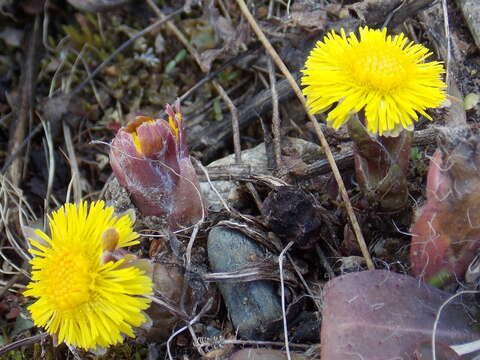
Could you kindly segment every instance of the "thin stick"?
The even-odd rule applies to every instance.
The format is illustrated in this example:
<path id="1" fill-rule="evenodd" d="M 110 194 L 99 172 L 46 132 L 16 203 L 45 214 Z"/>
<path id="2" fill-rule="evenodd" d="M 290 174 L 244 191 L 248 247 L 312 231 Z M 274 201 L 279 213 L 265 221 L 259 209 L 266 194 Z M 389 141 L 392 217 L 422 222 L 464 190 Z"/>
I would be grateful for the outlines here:
<path id="1" fill-rule="evenodd" d="M 233 133 L 233 138 L 235 157 L 235 163 L 242 163 L 241 156 L 240 130 L 239 125 L 239 116 L 237 107 L 235 106 L 230 98 L 221 85 L 215 80 L 213 80 L 212 83 L 219 94 L 227 105 L 231 114 L 232 125 Z"/>
<path id="2" fill-rule="evenodd" d="M 247 188 L 251 194 L 257 207 L 260 212 L 262 211 L 262 201 L 255 187 L 251 182 L 247 182 L 246 185 Z"/>
<path id="3" fill-rule="evenodd" d="M 288 337 L 288 330 L 286 317 L 285 302 L 285 294 L 283 274 L 283 261 L 285 254 L 288 250 L 294 243 L 292 240 L 287 245 L 281 252 L 278 258 L 279 264 L 280 279 L 281 291 L 281 296 L 282 316 L 284 332 L 284 338 L 287 357 L 288 360 L 291 360 L 291 358 Z"/>
<path id="4" fill-rule="evenodd" d="M 144 297 L 149 299 L 154 303 L 164 308 L 169 312 L 178 318 L 182 319 L 183 320 L 187 320 L 189 316 L 185 313 L 177 309 L 161 299 L 155 296 L 148 296 L 148 295 Z"/>
<path id="5" fill-rule="evenodd" d="M 24 63 L 22 66 L 22 71 L 20 83 L 20 90 L 18 107 L 15 111 L 16 121 L 13 122 L 8 146 L 8 153 L 16 153 L 23 149 L 22 142 L 27 132 L 28 120 L 32 118 L 32 111 L 35 94 L 35 83 L 38 72 L 37 69 L 37 61 L 39 57 L 38 49 L 40 40 L 39 36 L 40 28 L 40 16 L 36 15 L 34 22 L 34 26 L 28 37 L 27 46 Z M 13 159 L 9 171 L 9 175 L 12 182 L 15 186 L 19 186 L 23 178 L 23 170 L 25 162 L 22 157 L 12 157 L 9 159 Z"/>
<path id="6" fill-rule="evenodd" d="M 226 339 L 220 342 L 222 344 L 245 345 L 269 346 L 284 346 L 284 343 L 278 342 L 268 341 L 246 340 Z M 316 346 L 316 345 L 299 344 L 295 344 L 289 343 L 290 347 L 300 349 L 309 349 Z"/>
<path id="7" fill-rule="evenodd" d="M 49 335 L 46 333 L 41 333 L 41 334 L 22 339 L 6 345 L 0 347 L 0 355 L 6 354 L 7 353 L 20 347 L 32 344 L 41 341 Z"/>
<path id="8" fill-rule="evenodd" d="M 0 298 L 2 298 L 11 287 L 19 280 L 22 275 L 21 273 L 17 273 L 16 275 L 12 276 L 8 282 L 6 283 L 4 287 L 0 289 Z"/>
<path id="9" fill-rule="evenodd" d="M 374 269 L 374 265 L 369 253 L 368 248 L 363 237 L 359 224 L 354 212 L 345 186 L 335 161 L 331 150 L 318 122 L 314 116 L 310 114 L 304 97 L 300 88 L 297 84 L 291 73 L 283 62 L 280 57 L 256 22 L 248 8 L 244 0 L 236 0 L 243 14 L 247 19 L 259 39 L 280 70 L 286 78 L 301 103 L 304 107 L 308 117 L 313 125 L 317 135 L 324 150 L 328 161 L 332 169 L 333 174 L 338 185 L 340 193 L 345 204 L 346 210 L 351 222 L 355 234 L 365 260 L 369 269 Z"/>
<path id="10" fill-rule="evenodd" d="M 446 78 L 445 80 L 447 85 L 447 89 L 448 91 L 449 83 L 449 67 L 451 56 L 451 44 L 449 26 L 449 21 L 447 4 L 446 0 L 442 0 L 442 5 L 444 24 L 444 28 L 447 45 L 447 50 L 446 48 L 447 53 L 446 64 L 445 63 Z"/>
<path id="11" fill-rule="evenodd" d="M 55 172 L 55 166 L 54 147 L 52 138 L 51 133 L 51 124 L 44 121 L 40 116 L 41 123 L 44 129 L 46 146 L 45 152 L 46 154 L 46 159 L 48 170 L 48 174 L 47 189 L 44 202 L 44 213 L 47 214 L 50 212 L 50 206 L 49 208 L 50 199 L 52 192 L 54 178 Z"/>
<path id="12" fill-rule="evenodd" d="M 173 339 L 179 334 L 187 329 L 191 326 L 198 322 L 203 315 L 209 310 L 213 302 L 213 298 L 210 298 L 204 306 L 196 316 L 187 323 L 187 325 L 179 329 L 172 334 L 167 341 L 167 353 L 170 360 L 173 360 L 173 357 L 171 353 L 170 344 Z"/>
<path id="13" fill-rule="evenodd" d="M 70 166 L 72 177 L 73 190 L 74 198 L 75 203 L 80 203 L 82 195 L 80 180 L 80 173 L 77 158 L 75 153 L 75 149 L 73 143 L 69 126 L 64 122 L 62 124 L 64 136 L 65 141 L 68 155 L 68 161 Z"/>
<path id="14" fill-rule="evenodd" d="M 275 68 L 272 61 L 271 57 L 269 57 L 267 62 L 268 66 L 270 86 L 272 97 L 272 127 L 274 148 L 275 160 L 275 168 L 278 169 L 281 165 L 281 137 L 280 128 L 279 105 L 278 94 L 276 89 L 276 85 Z"/>
<path id="15" fill-rule="evenodd" d="M 186 262 L 183 282 L 182 287 L 181 300 L 180 305 L 181 303 L 181 310 L 186 313 L 185 306 L 186 299 L 187 295 L 187 291 L 189 286 L 189 282 L 191 265 L 191 256 L 194 243 L 200 227 L 201 223 L 197 223 L 194 227 L 186 250 L 186 255 L 185 253 L 186 258 L 185 262 Z"/>

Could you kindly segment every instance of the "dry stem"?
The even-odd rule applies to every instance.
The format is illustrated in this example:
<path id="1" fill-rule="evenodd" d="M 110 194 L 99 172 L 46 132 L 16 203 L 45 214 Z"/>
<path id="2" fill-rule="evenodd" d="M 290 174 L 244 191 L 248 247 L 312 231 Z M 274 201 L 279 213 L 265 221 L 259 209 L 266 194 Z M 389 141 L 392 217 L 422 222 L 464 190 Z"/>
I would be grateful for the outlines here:
<path id="1" fill-rule="evenodd" d="M 272 62 L 272 58 L 268 58 L 268 65 L 270 86 L 272 94 L 272 127 L 274 148 L 275 160 L 275 166 L 277 171 L 281 165 L 281 135 L 280 128 L 279 105 L 278 94 L 276 89 L 276 85 L 275 68 Z"/>
<path id="2" fill-rule="evenodd" d="M 236 0 L 243 14 L 247 19 L 261 42 L 286 78 L 293 89 L 296 95 L 305 109 L 308 117 L 313 125 L 317 135 L 324 150 L 336 181 L 337 183 L 355 234 L 365 260 L 369 269 L 374 269 L 374 265 L 369 253 L 368 248 L 363 237 L 360 227 L 352 206 L 345 186 L 335 161 L 331 150 L 318 122 L 314 116 L 309 113 L 306 101 L 299 86 L 286 66 L 263 32 L 258 25 L 256 21 L 246 5 L 244 0 Z"/>

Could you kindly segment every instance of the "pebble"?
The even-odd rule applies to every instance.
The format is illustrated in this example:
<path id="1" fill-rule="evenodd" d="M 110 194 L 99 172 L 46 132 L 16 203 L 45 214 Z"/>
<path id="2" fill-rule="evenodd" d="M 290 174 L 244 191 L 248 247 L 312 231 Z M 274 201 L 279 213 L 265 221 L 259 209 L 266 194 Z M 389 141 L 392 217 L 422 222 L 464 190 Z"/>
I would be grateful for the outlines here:
<path id="1" fill-rule="evenodd" d="M 264 280 L 248 282 L 219 282 L 218 285 L 227 308 L 234 328 L 240 337 L 261 340 L 270 338 L 281 331 L 281 321 L 282 317 L 281 302 L 273 282 Z M 238 270 L 245 267 L 254 260 L 260 261 L 267 254 L 255 242 L 239 232 L 223 227 L 215 227 L 210 232 L 208 238 L 208 257 L 212 272 L 229 272 Z"/>
<path id="2" fill-rule="evenodd" d="M 462 11 L 463 14 L 471 33 L 474 39 L 476 45 L 480 50 L 480 2 L 477 0 L 457 0 L 457 2 Z"/>

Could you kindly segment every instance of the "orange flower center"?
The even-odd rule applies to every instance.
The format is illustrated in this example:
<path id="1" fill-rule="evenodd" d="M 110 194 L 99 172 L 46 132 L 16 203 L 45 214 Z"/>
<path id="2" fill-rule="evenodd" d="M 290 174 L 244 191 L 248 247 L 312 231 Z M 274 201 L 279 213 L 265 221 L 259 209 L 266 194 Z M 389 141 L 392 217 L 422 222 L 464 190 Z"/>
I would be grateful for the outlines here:
<path id="1" fill-rule="evenodd" d="M 57 253 L 52 257 L 50 269 L 46 269 L 45 279 L 46 293 L 53 302 L 58 310 L 71 310 L 86 302 L 90 299 L 90 291 L 93 284 L 92 272 L 90 270 L 90 261 L 83 256 L 83 255 L 69 249 Z"/>
<path id="2" fill-rule="evenodd" d="M 130 133 L 132 135 L 133 141 L 135 148 L 139 154 L 143 154 L 144 152 L 142 149 L 142 145 L 138 135 L 137 132 L 138 127 L 145 123 L 152 123 L 155 121 L 153 118 L 145 116 L 136 116 L 134 121 L 128 123 L 126 127 L 126 131 Z"/>
<path id="3" fill-rule="evenodd" d="M 360 46 L 354 49 L 356 54 L 350 59 L 355 59 L 351 66 L 352 75 L 355 80 L 362 85 L 367 86 L 375 90 L 388 91 L 396 88 L 404 82 L 411 67 L 411 62 L 403 52 L 398 47 L 390 46 L 384 46 L 387 44 L 381 44 L 382 46 Z"/>

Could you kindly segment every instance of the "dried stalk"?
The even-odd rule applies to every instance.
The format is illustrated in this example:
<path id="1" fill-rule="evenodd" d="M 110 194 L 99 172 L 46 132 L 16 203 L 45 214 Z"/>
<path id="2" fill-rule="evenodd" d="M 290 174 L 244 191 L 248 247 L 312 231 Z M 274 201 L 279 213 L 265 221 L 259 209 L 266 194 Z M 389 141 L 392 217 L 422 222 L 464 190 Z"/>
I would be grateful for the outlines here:
<path id="1" fill-rule="evenodd" d="M 273 64 L 272 60 L 269 56 L 268 61 L 268 65 L 270 86 L 272 95 L 272 127 L 274 148 L 275 160 L 275 169 L 279 169 L 281 165 L 281 135 L 280 128 L 279 105 L 278 95 L 276 85 L 275 68 Z"/>
<path id="2" fill-rule="evenodd" d="M 286 66 L 263 32 L 260 28 L 247 6 L 244 0 L 236 0 L 242 12 L 267 51 L 281 71 L 287 79 L 301 103 L 304 107 L 308 117 L 314 127 L 316 133 L 324 150 L 336 181 L 338 185 L 340 193 L 342 197 L 356 237 L 366 262 L 369 269 L 374 269 L 374 265 L 370 255 L 357 219 L 352 206 L 346 189 L 335 161 L 331 150 L 319 124 L 315 117 L 309 113 L 306 101 L 299 86 Z"/>

